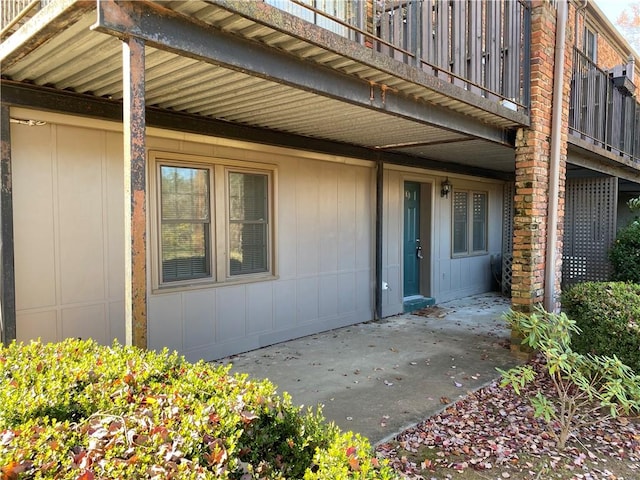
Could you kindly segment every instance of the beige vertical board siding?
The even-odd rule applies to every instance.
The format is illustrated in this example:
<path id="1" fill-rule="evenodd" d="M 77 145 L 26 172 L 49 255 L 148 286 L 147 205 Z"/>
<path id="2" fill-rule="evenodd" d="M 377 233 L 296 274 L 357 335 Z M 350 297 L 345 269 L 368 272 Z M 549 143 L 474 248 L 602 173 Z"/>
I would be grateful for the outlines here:
<path id="1" fill-rule="evenodd" d="M 298 268 L 297 263 L 298 257 L 296 253 L 298 241 L 295 234 L 284 235 L 284 229 L 280 225 L 285 225 L 289 229 L 293 229 L 297 228 L 297 211 L 298 207 L 296 199 L 296 190 L 289 187 L 296 184 L 298 166 L 293 164 L 288 168 L 279 169 L 277 174 L 278 178 L 279 187 L 277 191 L 278 199 L 278 213 L 279 225 L 276 230 L 275 238 L 279 248 L 279 255 L 277 261 L 275 273 L 279 276 L 281 280 L 290 280 L 296 277 Z M 280 325 L 285 325 L 289 323 L 290 315 L 276 315 L 277 321 L 276 329 Z M 289 283 L 286 288 L 293 293 L 295 292 L 295 285 Z M 273 301 L 280 312 L 287 309 L 281 308 L 278 300 Z M 286 188 L 281 186 L 283 185 L 289 186 Z M 282 288 L 281 284 L 276 288 Z"/>
<path id="2" fill-rule="evenodd" d="M 206 347 L 215 343 L 215 297 L 205 290 L 196 290 L 189 292 L 185 292 L 182 316 L 184 317 L 183 326 L 183 340 L 184 344 L 181 349 L 192 350 Z"/>
<path id="3" fill-rule="evenodd" d="M 246 337 L 246 287 L 243 285 L 236 285 L 232 286 L 220 287 L 215 290 L 216 298 L 216 341 L 222 343 L 241 340 Z"/>
<path id="4" fill-rule="evenodd" d="M 93 338 L 100 343 L 109 343 L 123 333 L 121 284 L 109 285 L 111 279 L 121 275 L 122 242 L 113 249 L 109 248 L 111 234 L 118 237 L 122 222 L 122 212 L 118 198 L 122 196 L 121 154 L 113 155 L 107 147 L 107 132 L 62 125 L 49 124 L 40 127 L 14 126 L 12 136 L 16 257 L 17 338 L 24 341 L 39 337 L 46 341 L 57 341 L 67 337 Z"/>
<path id="5" fill-rule="evenodd" d="M 60 338 L 77 337 L 85 339 L 92 338 L 104 344 L 110 343 L 110 339 L 108 338 L 109 330 L 107 323 L 107 307 L 105 303 L 84 306 L 75 306 L 61 309 L 62 329 Z"/>
<path id="6" fill-rule="evenodd" d="M 274 311 L 273 298 L 274 294 L 271 282 L 259 282 L 246 285 L 246 330 L 248 335 L 264 334 L 273 330 L 274 326 L 274 319 L 273 321 Z"/>
<path id="7" fill-rule="evenodd" d="M 175 293 L 168 293 L 161 295 L 150 296 L 148 308 L 148 346 L 159 350 L 164 347 L 181 352 L 184 350 L 183 329 L 183 312 L 182 301 L 183 295 L 180 291 Z"/>
<path id="8" fill-rule="evenodd" d="M 338 231 L 338 270 L 341 272 L 355 274 L 356 244 L 356 226 L 358 218 L 355 184 L 357 180 L 356 175 L 356 171 L 348 169 L 341 174 L 338 185 L 338 209 L 337 213 L 338 219 L 337 227 Z"/>
<path id="9" fill-rule="evenodd" d="M 372 201 L 372 196 L 375 195 L 374 178 L 369 170 L 359 169 L 356 173 L 356 236 L 355 240 L 356 262 L 356 296 L 358 317 L 364 321 L 374 310 L 375 252 L 374 248 L 375 242 L 375 201 Z M 365 212 L 373 212 L 367 216 Z"/>
<path id="10" fill-rule="evenodd" d="M 112 132 L 105 132 L 106 154 L 106 187 L 103 197 L 107 205 L 105 224 L 105 233 L 107 254 L 105 258 L 107 263 L 105 267 L 107 274 L 106 282 L 107 286 L 108 306 L 108 321 L 110 328 L 109 338 L 124 343 L 125 339 L 124 316 L 124 268 L 125 264 L 123 243 L 124 235 L 124 223 L 123 219 L 124 203 L 123 187 L 124 181 L 124 171 L 122 163 L 123 147 L 123 138 L 120 133 Z"/>
<path id="11" fill-rule="evenodd" d="M 297 162 L 297 171 L 296 184 L 291 186 L 281 185 L 281 188 L 294 188 L 297 195 L 295 200 L 296 210 L 296 221 L 297 227 L 295 232 L 289 232 L 288 218 L 282 218 L 282 223 L 279 227 L 282 233 L 293 233 L 297 241 L 296 249 L 297 259 L 297 275 L 301 281 L 308 275 L 315 275 L 319 272 L 318 255 L 320 235 L 322 228 L 319 224 L 319 211 L 323 207 L 320 203 L 319 177 L 321 165 L 317 162 Z"/>
<path id="12" fill-rule="evenodd" d="M 435 200 L 434 221 L 435 230 L 433 251 L 434 253 L 434 277 L 433 294 L 437 302 L 441 301 L 442 297 L 449 297 L 452 289 L 451 261 L 452 237 L 452 201 L 453 192 L 449 193 L 448 198 L 441 197 L 438 187 L 438 193 Z M 444 178 L 437 178 L 436 185 L 440 186 Z M 455 179 L 449 179 L 453 183 Z"/>
<path id="13" fill-rule="evenodd" d="M 38 323 L 45 321 L 52 324 L 42 325 L 42 332 L 46 332 L 49 339 L 55 339 L 57 334 L 55 308 L 57 303 L 55 258 L 56 238 L 55 216 L 57 187 L 54 183 L 55 167 L 54 159 L 55 153 L 55 126 L 49 125 L 34 127 L 13 124 L 11 128 L 12 148 L 12 171 L 14 218 L 15 264 L 16 289 L 17 333 L 19 339 L 36 337 L 40 334 L 38 330 L 32 330 L 31 326 L 38 327 Z M 54 313 L 53 317 L 41 315 L 44 308 Z"/>
<path id="14" fill-rule="evenodd" d="M 340 165 L 326 163 L 321 165 L 318 184 L 319 188 L 319 214 L 318 222 L 320 229 L 318 236 L 318 270 L 319 274 L 318 297 L 318 317 L 330 321 L 336 318 L 338 314 L 338 180 L 340 173 Z"/>
<path id="15" fill-rule="evenodd" d="M 58 127 L 56 146 L 57 175 L 56 180 L 58 188 L 57 196 L 58 212 L 60 302 L 64 305 L 100 301 L 105 300 L 105 251 L 103 223 L 104 204 L 103 199 L 103 163 L 105 155 L 104 132 L 72 127 Z"/>
<path id="16" fill-rule="evenodd" d="M 403 219 L 404 186 L 401 172 L 387 169 L 384 173 L 383 216 L 383 279 L 388 285 L 388 290 L 383 291 L 383 316 L 393 315 L 402 312 L 403 290 L 402 265 Z"/>
<path id="17" fill-rule="evenodd" d="M 196 290 L 181 289 L 171 292 L 152 292 L 150 296 L 150 348 L 170 345 L 192 360 L 200 358 L 213 359 L 292 338 L 372 319 L 372 237 L 373 213 L 370 202 L 372 168 L 370 164 L 360 165 L 298 157 L 295 152 L 277 153 L 220 145 L 209 148 L 203 144 L 151 137 L 148 142 L 149 150 L 155 150 L 159 146 L 168 151 L 263 163 L 275 167 L 274 180 L 275 264 L 273 279 L 235 285 L 202 285 Z M 356 247 L 360 241 L 365 244 L 358 253 Z"/>
<path id="18" fill-rule="evenodd" d="M 337 306 L 341 315 L 346 315 L 357 310 L 356 296 L 357 292 L 355 288 L 356 282 L 355 260 L 356 246 L 356 234 L 357 210 L 354 186 L 356 182 L 356 170 L 342 171 L 338 179 L 336 223 L 337 233 L 337 253 L 338 291 Z"/>
<path id="19" fill-rule="evenodd" d="M 60 339 L 58 334 L 57 325 L 57 310 L 29 310 L 27 311 L 17 311 L 17 340 L 25 342 L 34 339 L 41 339 L 42 342 L 55 342 Z"/>

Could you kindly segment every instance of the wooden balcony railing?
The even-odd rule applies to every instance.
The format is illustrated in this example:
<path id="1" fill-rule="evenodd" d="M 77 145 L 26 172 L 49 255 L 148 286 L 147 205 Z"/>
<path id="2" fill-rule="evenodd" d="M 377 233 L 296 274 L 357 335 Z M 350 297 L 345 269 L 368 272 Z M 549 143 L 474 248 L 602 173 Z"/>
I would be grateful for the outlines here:
<path id="1" fill-rule="evenodd" d="M 360 43 L 405 63 L 410 64 L 472 92 L 499 101 L 513 109 L 527 112 L 529 103 L 529 78 L 530 17 L 529 2 L 522 0 L 478 0 L 474 2 L 439 0 L 262 0 L 267 3 Z"/>
<path id="2" fill-rule="evenodd" d="M 622 157 L 630 159 L 640 165 L 640 105 L 632 95 L 609 73 L 601 69 L 579 50 L 574 48 L 573 75 L 571 89 L 569 120 L 569 129 L 571 134 Z"/>

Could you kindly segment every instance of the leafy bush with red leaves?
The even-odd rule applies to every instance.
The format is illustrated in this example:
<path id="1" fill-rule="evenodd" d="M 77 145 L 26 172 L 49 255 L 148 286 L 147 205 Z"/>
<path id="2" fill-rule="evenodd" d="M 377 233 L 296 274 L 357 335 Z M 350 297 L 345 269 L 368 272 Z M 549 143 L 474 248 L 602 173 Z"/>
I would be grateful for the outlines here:
<path id="1" fill-rule="evenodd" d="M 203 363 L 190 364 L 176 354 L 158 353 L 120 346 L 104 347 L 93 342 L 70 339 L 60 343 L 0 346 L 0 467 L 3 480 L 34 478 L 67 480 L 118 479 L 281 479 L 290 478 L 387 479 L 392 477 L 389 468 L 373 456 L 368 441 L 350 432 L 342 433 L 332 424 L 327 424 L 320 413 L 294 407 L 287 395 L 277 395 L 275 386 L 267 381 L 249 381 L 245 375 L 229 375 L 229 368 Z"/>

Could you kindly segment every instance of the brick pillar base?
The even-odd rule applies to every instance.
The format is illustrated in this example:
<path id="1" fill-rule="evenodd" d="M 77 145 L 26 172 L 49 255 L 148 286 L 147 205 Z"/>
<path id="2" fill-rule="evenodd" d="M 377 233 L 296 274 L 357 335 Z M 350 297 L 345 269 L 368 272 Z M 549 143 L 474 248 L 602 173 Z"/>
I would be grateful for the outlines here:
<path id="1" fill-rule="evenodd" d="M 512 308 L 517 311 L 531 313 L 535 306 L 544 300 L 548 212 L 549 178 L 551 151 L 551 137 L 557 9 L 547 0 L 537 0 L 532 3 L 531 36 L 531 108 L 530 112 L 531 126 L 518 131 L 516 139 L 515 165 L 514 228 L 512 280 Z M 562 117 L 560 151 L 557 238 L 553 239 L 557 255 L 555 285 L 556 291 L 560 291 L 564 202 L 569 105 L 572 53 L 568 45 L 565 50 L 564 65 Z M 532 352 L 520 344 L 522 339 L 514 333 L 511 340 L 512 349 L 527 357 Z M 567 45 L 572 44 L 573 30 L 567 25 Z"/>

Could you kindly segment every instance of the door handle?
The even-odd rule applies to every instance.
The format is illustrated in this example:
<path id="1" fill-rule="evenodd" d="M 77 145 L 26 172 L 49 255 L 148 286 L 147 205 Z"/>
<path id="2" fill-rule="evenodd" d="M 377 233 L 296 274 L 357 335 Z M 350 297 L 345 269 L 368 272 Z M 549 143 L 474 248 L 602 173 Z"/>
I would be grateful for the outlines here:
<path id="1" fill-rule="evenodd" d="M 420 243 L 420 239 L 416 239 L 417 246 L 416 249 L 416 254 L 418 259 L 421 260 L 423 259 L 422 248 L 422 247 Z"/>

